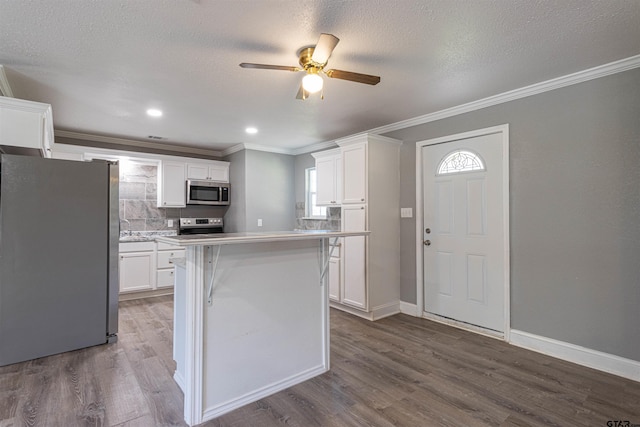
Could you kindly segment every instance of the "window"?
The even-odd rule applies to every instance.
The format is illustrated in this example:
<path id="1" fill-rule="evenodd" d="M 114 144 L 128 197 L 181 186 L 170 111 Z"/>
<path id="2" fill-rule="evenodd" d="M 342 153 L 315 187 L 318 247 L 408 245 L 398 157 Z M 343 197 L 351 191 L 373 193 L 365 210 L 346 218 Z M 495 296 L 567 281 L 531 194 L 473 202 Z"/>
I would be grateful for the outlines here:
<path id="1" fill-rule="evenodd" d="M 306 217 L 311 218 L 326 219 L 326 207 L 316 206 L 317 194 L 317 189 L 316 168 L 306 168 L 305 173 L 306 188 L 305 213 Z"/>
<path id="2" fill-rule="evenodd" d="M 474 171 L 484 171 L 485 169 L 484 163 L 478 154 L 465 150 L 457 150 L 448 154 L 440 163 L 437 170 L 437 175 Z"/>

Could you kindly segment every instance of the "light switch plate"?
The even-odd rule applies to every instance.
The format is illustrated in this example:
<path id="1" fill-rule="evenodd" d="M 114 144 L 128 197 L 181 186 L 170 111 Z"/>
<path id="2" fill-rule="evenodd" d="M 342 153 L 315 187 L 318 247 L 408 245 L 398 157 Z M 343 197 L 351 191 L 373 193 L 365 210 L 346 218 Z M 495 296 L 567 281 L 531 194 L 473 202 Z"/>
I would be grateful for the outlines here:
<path id="1" fill-rule="evenodd" d="M 401 208 L 401 218 L 412 218 L 413 216 L 413 212 L 412 208 Z"/>
<path id="2" fill-rule="evenodd" d="M 173 227 L 173 221 L 174 220 L 170 219 L 168 220 L 167 221 L 167 226 L 169 227 Z"/>
<path id="3" fill-rule="evenodd" d="M 262 219 L 258 219 L 257 221 L 257 225 L 258 227 L 262 227 L 263 224 Z"/>

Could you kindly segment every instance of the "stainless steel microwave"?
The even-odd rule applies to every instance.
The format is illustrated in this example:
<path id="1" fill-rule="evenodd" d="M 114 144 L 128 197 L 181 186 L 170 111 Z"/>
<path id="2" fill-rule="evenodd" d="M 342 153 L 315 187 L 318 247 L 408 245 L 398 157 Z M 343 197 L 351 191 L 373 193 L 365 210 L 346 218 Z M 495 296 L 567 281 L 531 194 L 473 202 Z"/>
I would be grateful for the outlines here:
<path id="1" fill-rule="evenodd" d="M 187 180 L 186 189 L 186 205 L 229 205 L 230 199 L 230 185 L 227 183 L 205 180 Z"/>

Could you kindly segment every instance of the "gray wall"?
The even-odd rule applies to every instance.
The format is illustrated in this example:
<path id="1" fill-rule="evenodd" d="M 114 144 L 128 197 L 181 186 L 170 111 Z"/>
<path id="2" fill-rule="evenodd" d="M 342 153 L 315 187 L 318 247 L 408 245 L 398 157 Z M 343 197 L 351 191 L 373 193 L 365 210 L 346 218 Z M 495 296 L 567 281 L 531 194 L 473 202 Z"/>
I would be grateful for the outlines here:
<path id="1" fill-rule="evenodd" d="M 294 216 L 294 180 L 295 176 L 294 157 L 289 155 L 249 150 L 243 150 L 228 156 L 225 160 L 230 162 L 230 180 L 232 188 L 231 203 L 225 218 L 225 231 L 230 232 L 259 231 L 273 231 L 290 230 L 294 228 L 295 221 Z M 263 227 L 257 226 L 257 219 L 263 219 Z"/>
<path id="2" fill-rule="evenodd" d="M 246 150 L 246 213 L 247 231 L 269 231 L 292 230 L 295 224 L 294 213 L 295 200 L 294 195 L 294 156 L 260 151 Z M 257 221 L 260 217 L 263 221 L 263 227 L 257 227 Z"/>
<path id="3" fill-rule="evenodd" d="M 246 231 L 246 194 L 245 190 L 246 186 L 245 168 L 246 149 L 227 156 L 224 160 L 230 162 L 229 178 L 230 182 L 230 205 L 224 217 L 224 228 L 225 232 L 242 232 Z"/>
<path id="4" fill-rule="evenodd" d="M 506 123 L 510 125 L 511 314 L 512 328 L 640 361 L 640 69 L 629 71 L 446 119 L 386 134 L 404 141 L 401 154 L 401 206 L 415 208 L 415 142 Z M 401 220 L 401 300 L 416 303 L 415 246 L 415 218 Z"/>

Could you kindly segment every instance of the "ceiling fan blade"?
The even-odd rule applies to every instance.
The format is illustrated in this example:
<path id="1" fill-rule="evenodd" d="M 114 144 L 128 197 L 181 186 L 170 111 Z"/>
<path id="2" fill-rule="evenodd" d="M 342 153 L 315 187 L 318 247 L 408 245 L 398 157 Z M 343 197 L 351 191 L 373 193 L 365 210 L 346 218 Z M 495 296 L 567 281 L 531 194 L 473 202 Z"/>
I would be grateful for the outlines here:
<path id="1" fill-rule="evenodd" d="M 303 88 L 302 83 L 296 96 L 296 99 L 304 100 L 309 97 L 310 93 Z"/>
<path id="2" fill-rule="evenodd" d="M 330 34 L 322 33 L 315 47 L 311 60 L 319 64 L 325 64 L 328 60 L 332 52 L 340 40 L 335 36 Z"/>
<path id="3" fill-rule="evenodd" d="M 381 79 L 379 76 L 357 73 L 332 69 L 334 70 L 326 70 L 325 73 L 328 77 L 351 81 L 361 83 L 372 85 L 375 85 L 379 83 Z"/>
<path id="4" fill-rule="evenodd" d="M 298 67 L 290 66 L 269 65 L 265 64 L 245 63 L 241 63 L 239 67 L 246 68 L 261 69 L 278 70 L 291 71 L 295 72 L 298 71 L 302 71 L 302 69 Z"/>

